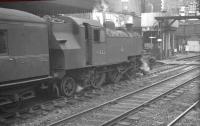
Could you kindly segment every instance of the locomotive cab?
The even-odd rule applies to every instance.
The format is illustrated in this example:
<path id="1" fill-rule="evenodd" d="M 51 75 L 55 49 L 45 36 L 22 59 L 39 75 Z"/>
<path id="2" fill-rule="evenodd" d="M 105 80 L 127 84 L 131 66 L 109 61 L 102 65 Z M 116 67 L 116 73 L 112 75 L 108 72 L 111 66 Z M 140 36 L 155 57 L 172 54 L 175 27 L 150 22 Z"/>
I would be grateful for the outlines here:
<path id="1" fill-rule="evenodd" d="M 105 32 L 103 28 L 99 23 L 94 21 L 94 24 L 92 25 L 88 23 L 84 23 L 85 29 L 85 41 L 87 48 L 87 65 L 105 65 L 106 63 L 106 49 L 105 36 Z"/>

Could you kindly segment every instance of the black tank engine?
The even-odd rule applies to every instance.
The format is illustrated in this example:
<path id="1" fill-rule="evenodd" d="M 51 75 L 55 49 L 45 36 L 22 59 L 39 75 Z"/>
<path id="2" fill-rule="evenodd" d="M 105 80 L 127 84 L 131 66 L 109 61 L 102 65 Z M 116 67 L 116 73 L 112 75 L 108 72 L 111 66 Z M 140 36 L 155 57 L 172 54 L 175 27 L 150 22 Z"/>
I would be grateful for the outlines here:
<path id="1" fill-rule="evenodd" d="M 142 64 L 140 59 L 142 55 L 143 45 L 142 39 L 140 35 L 132 30 L 131 27 L 122 29 L 117 29 L 112 22 L 106 22 L 104 26 L 103 26 L 97 21 L 78 18 L 67 16 L 59 16 L 54 18 L 47 16 L 43 18 L 37 16 L 29 13 L 16 10 L 0 8 L 0 105 L 1 107 L 34 97 L 39 89 L 49 89 L 57 95 L 71 96 L 82 88 L 92 87 L 96 88 L 100 88 L 105 81 L 109 81 L 115 83 L 121 80 L 122 78 L 127 77 L 139 71 Z"/>

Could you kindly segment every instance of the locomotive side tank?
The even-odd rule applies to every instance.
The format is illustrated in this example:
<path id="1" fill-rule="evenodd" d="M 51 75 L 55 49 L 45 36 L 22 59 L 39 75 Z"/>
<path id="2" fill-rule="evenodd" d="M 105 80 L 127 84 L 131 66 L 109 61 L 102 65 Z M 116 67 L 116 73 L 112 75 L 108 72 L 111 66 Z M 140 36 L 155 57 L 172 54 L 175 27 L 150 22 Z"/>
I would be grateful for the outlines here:
<path id="1" fill-rule="evenodd" d="M 139 34 L 133 34 L 135 33 L 125 30 L 127 29 L 122 29 L 120 30 L 115 28 L 115 27 L 114 23 L 109 21 L 110 22 L 105 22 L 104 27 L 105 25 L 106 35 L 106 40 L 107 44 L 106 48 L 107 52 L 106 58 L 107 60 L 107 64 L 114 64 L 118 63 L 127 62 L 130 57 L 140 56 L 141 55 L 142 47 L 142 41 L 141 36 L 137 35 Z"/>

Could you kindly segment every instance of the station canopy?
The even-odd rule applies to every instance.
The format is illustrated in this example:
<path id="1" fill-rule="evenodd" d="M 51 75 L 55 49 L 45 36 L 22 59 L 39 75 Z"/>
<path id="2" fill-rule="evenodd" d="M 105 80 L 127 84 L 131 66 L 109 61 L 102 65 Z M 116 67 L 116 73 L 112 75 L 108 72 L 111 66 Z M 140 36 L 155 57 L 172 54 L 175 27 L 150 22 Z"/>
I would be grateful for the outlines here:
<path id="1" fill-rule="evenodd" d="M 4 8 L 8 8 L 20 10 L 25 11 L 38 15 L 42 16 L 45 15 L 54 15 L 58 14 L 75 13 L 81 13 L 90 12 L 92 11 L 95 4 L 96 0 L 41 0 L 43 1 L 39 0 L 31 1 L 20 0 L 13 2 L 12 3 L 12 0 L 9 3 L 8 1 L 6 2 L 0 1 L 0 7 Z"/>

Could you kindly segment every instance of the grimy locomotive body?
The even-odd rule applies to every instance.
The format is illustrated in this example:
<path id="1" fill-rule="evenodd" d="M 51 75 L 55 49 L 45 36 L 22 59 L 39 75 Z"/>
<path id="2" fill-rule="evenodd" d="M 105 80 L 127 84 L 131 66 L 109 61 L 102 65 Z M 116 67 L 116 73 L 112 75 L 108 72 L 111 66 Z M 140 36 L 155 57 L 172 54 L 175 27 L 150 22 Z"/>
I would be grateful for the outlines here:
<path id="1" fill-rule="evenodd" d="M 59 16 L 55 18 L 48 17 L 42 18 L 22 11 L 0 8 L 0 104 L 1 108 L 9 104 L 21 102 L 20 101 L 34 97 L 39 89 L 50 89 L 57 95 L 72 96 L 80 87 L 84 88 L 89 87 L 99 88 L 105 81 L 118 82 L 123 78 L 135 73 L 140 70 L 141 63 L 142 43 L 142 39 L 140 35 L 132 31 L 130 27 L 126 29 L 117 30 L 112 22 L 107 22 L 105 23 L 104 27 L 97 21 L 65 16 Z"/>

